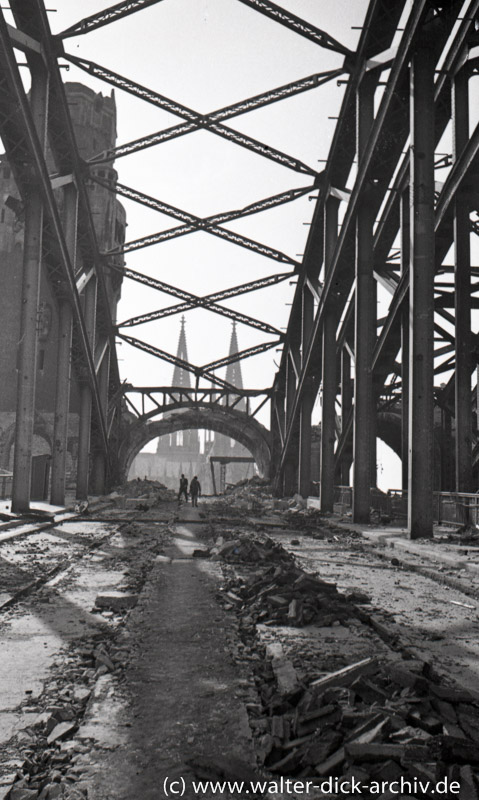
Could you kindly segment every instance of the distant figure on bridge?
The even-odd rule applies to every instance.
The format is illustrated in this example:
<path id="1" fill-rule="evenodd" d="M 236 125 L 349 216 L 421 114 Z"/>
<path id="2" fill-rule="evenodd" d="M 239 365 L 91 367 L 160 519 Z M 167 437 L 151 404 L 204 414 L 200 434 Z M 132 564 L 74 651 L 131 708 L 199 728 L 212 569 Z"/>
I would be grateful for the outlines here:
<path id="1" fill-rule="evenodd" d="M 201 487 L 199 482 L 197 476 L 194 476 L 190 483 L 190 491 L 192 503 L 193 506 L 197 507 L 198 503 L 198 495 L 201 494 Z"/>
<path id="2" fill-rule="evenodd" d="M 181 501 L 181 496 L 184 495 L 184 498 L 187 503 L 188 497 L 188 493 L 187 495 L 188 487 L 188 481 L 184 475 L 185 474 L 182 474 L 180 480 L 178 496 L 178 505 Z"/>

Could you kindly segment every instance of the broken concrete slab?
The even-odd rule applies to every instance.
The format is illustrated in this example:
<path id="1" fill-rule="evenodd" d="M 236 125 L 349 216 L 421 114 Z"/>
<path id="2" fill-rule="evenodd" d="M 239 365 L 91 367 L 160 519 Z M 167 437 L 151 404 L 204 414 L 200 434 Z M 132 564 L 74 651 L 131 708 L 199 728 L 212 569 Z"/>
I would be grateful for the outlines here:
<path id="1" fill-rule="evenodd" d="M 112 592 L 102 593 L 96 596 L 95 601 L 95 607 L 98 609 L 104 609 L 116 611 L 126 610 L 134 607 L 138 601 L 138 594 L 116 591 L 110 591 Z"/>

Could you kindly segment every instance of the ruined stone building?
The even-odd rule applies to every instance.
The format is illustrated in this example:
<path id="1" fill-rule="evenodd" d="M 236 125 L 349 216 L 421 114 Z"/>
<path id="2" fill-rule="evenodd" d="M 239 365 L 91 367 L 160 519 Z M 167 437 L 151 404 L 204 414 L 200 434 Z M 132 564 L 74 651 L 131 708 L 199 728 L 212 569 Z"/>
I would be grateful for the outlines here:
<path id="1" fill-rule="evenodd" d="M 15 419 L 17 373 L 17 351 L 20 332 L 20 309 L 22 286 L 23 237 L 24 231 L 23 209 L 9 163 L 4 156 L 0 156 L 0 331 L 2 345 L 0 354 L 0 469 L 12 469 Z M 36 385 L 36 412 L 34 432 L 34 455 L 49 454 L 51 450 L 55 394 L 58 324 L 58 308 L 44 270 L 41 276 L 38 328 L 39 332 Z M 80 155 L 84 160 L 116 146 L 116 107 L 114 93 L 105 96 L 79 83 L 71 82 L 64 84 Z M 125 237 L 126 217 L 124 209 L 110 190 L 90 181 L 87 186 L 90 198 L 91 209 L 100 253 L 123 244 Z M 78 420 L 78 386 L 72 370 L 71 383 L 67 472 L 73 474 L 76 457 Z M 114 320 L 121 291 L 121 276 L 105 274 L 105 283 Z M 92 172 L 106 181 L 116 183 L 117 173 L 109 162 L 96 166 Z M 55 166 L 50 153 L 47 159 L 51 174 L 55 174 Z M 61 213 L 62 203 L 59 191 L 58 202 Z"/>

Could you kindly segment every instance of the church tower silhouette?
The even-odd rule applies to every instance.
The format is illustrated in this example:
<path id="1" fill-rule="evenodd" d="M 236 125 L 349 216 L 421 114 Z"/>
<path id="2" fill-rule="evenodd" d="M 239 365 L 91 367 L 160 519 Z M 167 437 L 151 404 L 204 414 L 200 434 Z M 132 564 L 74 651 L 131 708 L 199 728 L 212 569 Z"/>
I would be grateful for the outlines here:
<path id="1" fill-rule="evenodd" d="M 189 479 L 198 474 L 203 492 L 213 491 L 209 460 L 210 456 L 234 457 L 251 455 L 242 445 L 227 436 L 206 430 L 202 439 L 198 430 L 190 429 L 170 434 L 159 438 L 157 447 L 155 471 L 159 479 L 174 488 L 183 472 Z M 172 389 L 192 389 L 191 373 L 179 364 L 175 364 L 172 377 Z M 234 361 L 226 366 L 225 380 L 240 390 L 244 387 L 240 361 Z M 229 482 L 236 482 L 252 474 L 252 464 L 232 463 L 228 465 Z M 179 360 L 189 363 L 185 316 L 182 316 L 176 356 Z M 233 322 L 228 355 L 233 356 L 239 352 L 236 323 Z M 243 397 L 235 407 L 237 411 L 246 411 L 246 402 Z M 169 413 L 182 414 L 182 408 Z"/>

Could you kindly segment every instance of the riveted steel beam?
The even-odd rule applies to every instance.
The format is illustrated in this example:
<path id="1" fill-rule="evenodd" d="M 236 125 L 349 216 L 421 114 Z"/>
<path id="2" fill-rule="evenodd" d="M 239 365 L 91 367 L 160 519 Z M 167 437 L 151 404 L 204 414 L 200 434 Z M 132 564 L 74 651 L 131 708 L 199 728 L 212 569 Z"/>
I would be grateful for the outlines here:
<path id="1" fill-rule="evenodd" d="M 123 2 L 118 3 L 106 8 L 99 12 L 84 18 L 66 29 L 59 34 L 59 38 L 64 39 L 74 36 L 88 33 L 143 9 L 161 2 L 161 0 L 123 0 Z"/>
<path id="2" fill-rule="evenodd" d="M 65 58 L 88 73 L 106 82 L 162 109 L 163 110 L 187 120 L 191 126 L 188 130 L 182 126 L 181 132 L 176 125 L 171 138 L 191 132 L 200 128 L 205 129 L 223 138 L 286 167 L 305 174 L 316 175 L 316 171 L 300 161 L 255 139 L 226 126 L 192 110 L 163 95 L 126 78 L 93 62 L 78 58 L 70 54 L 64 54 Z"/>
<path id="3" fill-rule="evenodd" d="M 352 55 L 352 51 L 343 45 L 327 33 L 301 18 L 287 11 L 269 0 L 239 0 L 254 10 L 262 14 L 322 47 L 329 49 L 346 56 Z"/>
<path id="4" fill-rule="evenodd" d="M 226 357 L 209 363 L 200 368 L 203 370 L 211 370 L 218 369 L 222 367 L 264 352 L 274 347 L 277 347 L 283 340 L 279 339 L 272 342 L 268 342 L 248 348 Z"/>
<path id="5" fill-rule="evenodd" d="M 119 267 L 112 264 L 108 264 L 108 268 L 130 279 L 170 295 L 186 301 L 184 305 L 178 305 L 174 307 L 178 312 L 187 310 L 196 306 L 196 300 L 201 305 L 230 298 L 258 290 L 285 281 L 294 274 L 290 272 L 277 274 L 246 283 L 238 286 L 216 292 L 202 298 L 198 298 L 190 293 L 177 287 L 171 285 L 152 277 L 143 274 L 126 267 Z M 191 302 L 193 297 L 195 298 L 195 303 Z"/>
<path id="6" fill-rule="evenodd" d="M 344 69 L 337 69 L 311 75 L 303 79 L 276 88 L 202 116 L 213 122 L 217 122 L 259 109 L 268 105 L 320 86 L 338 77 L 344 73 Z M 89 163 L 104 163 L 115 159 L 179 137 L 199 129 L 201 125 L 188 122 L 160 131 L 156 132 L 108 150 L 104 151 L 89 159 Z"/>
<path id="7" fill-rule="evenodd" d="M 232 392 L 237 392 L 237 389 L 230 383 L 221 379 L 212 372 L 209 364 L 202 367 L 198 367 L 148 343 L 142 341 L 132 337 L 126 336 L 118 332 L 117 336 L 132 346 L 158 358 L 181 368 L 195 375 L 197 378 L 202 377 L 208 380 L 212 383 Z"/>

